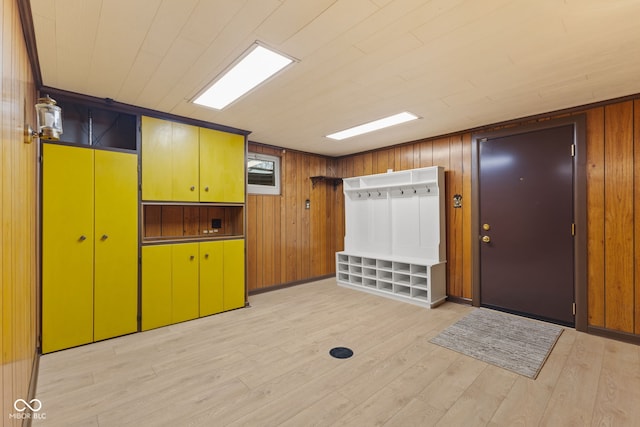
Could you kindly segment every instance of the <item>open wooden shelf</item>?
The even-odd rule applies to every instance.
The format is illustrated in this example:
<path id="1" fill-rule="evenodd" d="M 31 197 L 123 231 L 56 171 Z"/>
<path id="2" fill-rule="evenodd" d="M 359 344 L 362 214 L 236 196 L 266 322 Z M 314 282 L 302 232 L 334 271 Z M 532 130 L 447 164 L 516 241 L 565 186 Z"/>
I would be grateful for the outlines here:
<path id="1" fill-rule="evenodd" d="M 213 240 L 244 236 L 244 228 L 243 224 L 244 214 L 244 205 L 220 205 L 143 203 L 142 218 L 142 243 L 152 243 L 191 240 L 197 241 L 204 240 Z"/>

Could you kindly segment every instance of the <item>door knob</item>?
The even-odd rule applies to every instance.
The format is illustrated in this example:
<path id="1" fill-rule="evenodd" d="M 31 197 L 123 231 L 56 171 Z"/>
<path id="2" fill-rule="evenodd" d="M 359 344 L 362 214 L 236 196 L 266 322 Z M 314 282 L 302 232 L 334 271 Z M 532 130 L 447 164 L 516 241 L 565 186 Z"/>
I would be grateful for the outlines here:
<path id="1" fill-rule="evenodd" d="M 485 243 L 489 243 L 491 240 L 490 236 L 485 236 L 487 235 L 483 236 L 482 237 L 482 241 Z"/>
<path id="2" fill-rule="evenodd" d="M 205 188 L 205 192 L 208 192 L 209 191 L 209 187 L 207 185 Z"/>
<path id="3" fill-rule="evenodd" d="M 489 224 L 485 223 L 484 225 L 483 223 L 483 227 L 482 225 L 483 230 L 487 231 L 491 229 L 489 228 L 491 228 Z"/>
<path id="4" fill-rule="evenodd" d="M 195 258 L 194 254 L 193 256 L 192 254 L 190 257 L 190 260 L 194 260 Z"/>
<path id="5" fill-rule="evenodd" d="M 205 259 L 208 259 L 209 255 L 210 254 L 205 254 Z"/>
<path id="6" fill-rule="evenodd" d="M 86 240 L 88 238 L 84 235 L 82 235 L 79 237 L 79 241 L 81 241 L 81 242 Z"/>
<path id="7" fill-rule="evenodd" d="M 195 186 L 191 186 L 190 189 L 192 191 L 196 190 L 195 189 Z"/>
<path id="8" fill-rule="evenodd" d="M 101 238 L 101 240 L 105 240 L 108 239 L 108 235 L 104 234 L 103 234 Z"/>

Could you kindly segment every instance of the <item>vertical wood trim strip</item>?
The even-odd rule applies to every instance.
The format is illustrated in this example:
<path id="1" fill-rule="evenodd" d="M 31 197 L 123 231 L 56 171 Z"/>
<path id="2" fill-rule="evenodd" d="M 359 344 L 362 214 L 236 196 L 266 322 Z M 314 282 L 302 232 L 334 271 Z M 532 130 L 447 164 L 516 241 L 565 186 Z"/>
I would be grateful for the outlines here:
<path id="1" fill-rule="evenodd" d="M 634 327 L 633 320 L 634 309 L 633 286 L 634 277 L 633 272 L 633 181 L 633 102 L 628 102 L 605 106 L 605 275 L 606 279 L 605 298 L 605 328 L 631 333 Z"/>
<path id="2" fill-rule="evenodd" d="M 634 163 L 635 167 L 634 172 L 634 198 L 635 202 L 634 211 L 634 224 L 635 230 L 634 234 L 635 242 L 635 259 L 634 266 L 635 288 L 635 334 L 640 334 L 640 100 L 634 100 Z"/>
<path id="3" fill-rule="evenodd" d="M 588 110 L 586 115 L 587 123 L 587 222 L 588 284 L 588 322 L 590 326 L 604 327 L 605 321 L 605 312 L 604 308 L 605 296 L 605 280 L 604 273 L 605 269 L 604 246 L 604 228 L 605 202 L 604 198 L 605 188 L 604 170 L 605 166 L 604 160 L 604 107 Z"/>
<path id="4" fill-rule="evenodd" d="M 463 267 L 462 276 L 462 298 L 472 299 L 473 295 L 472 288 L 472 267 L 473 263 L 472 258 L 472 202 L 471 191 L 472 183 L 471 178 L 472 176 L 471 133 L 464 133 L 462 141 L 463 156 L 462 171 L 462 209 L 462 263 Z"/>

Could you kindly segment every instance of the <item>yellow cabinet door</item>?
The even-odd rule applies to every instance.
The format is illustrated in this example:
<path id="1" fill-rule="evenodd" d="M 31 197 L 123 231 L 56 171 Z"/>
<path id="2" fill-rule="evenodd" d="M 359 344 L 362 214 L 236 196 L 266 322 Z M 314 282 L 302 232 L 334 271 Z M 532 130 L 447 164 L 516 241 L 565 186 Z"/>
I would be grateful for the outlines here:
<path id="1" fill-rule="evenodd" d="M 172 322 L 172 245 L 158 245 L 154 246 L 146 246 L 142 247 L 142 266 L 141 311 L 142 330 L 147 330 L 171 324 Z"/>
<path id="2" fill-rule="evenodd" d="M 175 323 L 197 318 L 199 313 L 199 248 L 198 243 L 188 243 L 184 244 L 172 244 L 172 323 Z"/>
<path id="3" fill-rule="evenodd" d="M 172 180 L 172 196 L 171 200 L 180 201 L 199 201 L 199 135 L 197 127 L 178 123 L 172 123 L 172 168 L 171 172 Z"/>
<path id="4" fill-rule="evenodd" d="M 138 232 L 137 155 L 127 153 L 96 150 L 94 171 L 95 207 L 94 279 L 94 340 L 100 340 L 137 331 L 138 291 Z"/>
<path id="5" fill-rule="evenodd" d="M 199 292 L 199 316 L 205 316 L 215 314 L 223 311 L 224 279 L 223 271 L 224 265 L 223 261 L 224 253 L 224 246 L 222 241 L 213 241 L 211 242 L 200 242 L 200 249 L 199 281 L 200 285 Z"/>
<path id="6" fill-rule="evenodd" d="M 200 201 L 207 202 L 225 202 L 240 203 L 244 202 L 245 188 L 245 140 L 244 136 L 204 128 L 200 128 Z"/>
<path id="7" fill-rule="evenodd" d="M 223 242 L 224 244 L 224 300 L 223 307 L 225 311 L 245 306 L 245 261 L 244 240 L 227 240 Z"/>
<path id="8" fill-rule="evenodd" d="M 65 146 L 45 143 L 43 147 L 42 210 L 42 352 L 46 353 L 87 343 L 93 342 L 93 255 L 94 235 L 93 150 L 85 148 Z"/>
<path id="9" fill-rule="evenodd" d="M 143 116 L 141 119 L 141 152 L 142 174 L 142 200 L 172 200 L 172 142 L 173 134 L 172 123 L 168 121 Z"/>

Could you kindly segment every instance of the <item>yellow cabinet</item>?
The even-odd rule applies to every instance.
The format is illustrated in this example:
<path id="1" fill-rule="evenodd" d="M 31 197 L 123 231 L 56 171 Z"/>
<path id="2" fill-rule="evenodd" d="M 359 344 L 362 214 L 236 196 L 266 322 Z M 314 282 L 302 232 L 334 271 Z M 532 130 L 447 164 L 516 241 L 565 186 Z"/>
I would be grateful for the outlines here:
<path id="1" fill-rule="evenodd" d="M 46 353 L 87 343 L 93 342 L 93 261 L 94 257 L 93 244 L 93 177 L 94 173 L 93 152 L 87 149 L 47 144 L 43 144 L 42 244 L 42 351 Z"/>
<path id="2" fill-rule="evenodd" d="M 185 244 L 176 244 L 172 245 L 172 323 L 180 322 L 197 318 L 199 314 L 199 250 L 198 243 L 187 243 Z"/>
<path id="3" fill-rule="evenodd" d="M 199 282 L 200 286 L 199 293 L 199 316 L 205 316 L 215 314 L 224 311 L 223 301 L 224 291 L 224 278 L 223 271 L 224 265 L 223 261 L 224 253 L 224 241 L 212 241 L 210 242 L 201 242 L 199 251 L 200 253 L 200 260 L 199 267 L 200 275 Z"/>
<path id="4" fill-rule="evenodd" d="M 198 201 L 199 195 L 198 185 L 199 175 L 199 136 L 197 127 L 143 116 L 141 134 L 142 132 L 142 200 L 188 201 Z"/>
<path id="5" fill-rule="evenodd" d="M 89 148 L 68 146 L 45 143 L 43 147 L 42 242 L 42 349 L 46 353 L 132 332 L 137 331 L 137 160 L 134 154 L 94 150 Z"/>
<path id="6" fill-rule="evenodd" d="M 137 156 L 128 153 L 105 151 L 95 151 L 95 178 L 94 189 L 95 193 L 94 283 L 94 340 L 96 341 L 137 331 L 138 295 L 138 223 Z"/>
<path id="7" fill-rule="evenodd" d="M 146 201 L 162 201 L 243 203 L 245 199 L 245 136 L 142 116 L 142 152 L 142 199 Z"/>
<path id="8" fill-rule="evenodd" d="M 142 331 L 197 318 L 199 314 L 199 248 L 198 243 L 188 243 L 184 244 L 174 244 L 142 246 L 142 317 Z"/>
<path id="9" fill-rule="evenodd" d="M 223 268 L 224 276 L 224 298 L 223 307 L 225 311 L 245 306 L 245 255 L 244 240 L 227 240 L 222 243 L 224 243 L 224 264 Z"/>
<path id="10" fill-rule="evenodd" d="M 172 323 L 172 245 L 159 245 L 155 246 L 142 246 L 142 263 L 141 268 L 142 274 L 141 307 L 142 314 L 141 319 L 141 330 L 147 330 L 168 325 Z"/>
<path id="11" fill-rule="evenodd" d="M 142 246 L 142 331 L 238 308 L 245 306 L 245 283 L 244 240 L 213 241 Z"/>
<path id="12" fill-rule="evenodd" d="M 211 129 L 200 128 L 200 161 L 199 165 L 200 175 L 200 201 L 207 202 L 218 202 L 243 203 L 245 191 L 245 151 L 244 136 L 232 134 Z"/>

